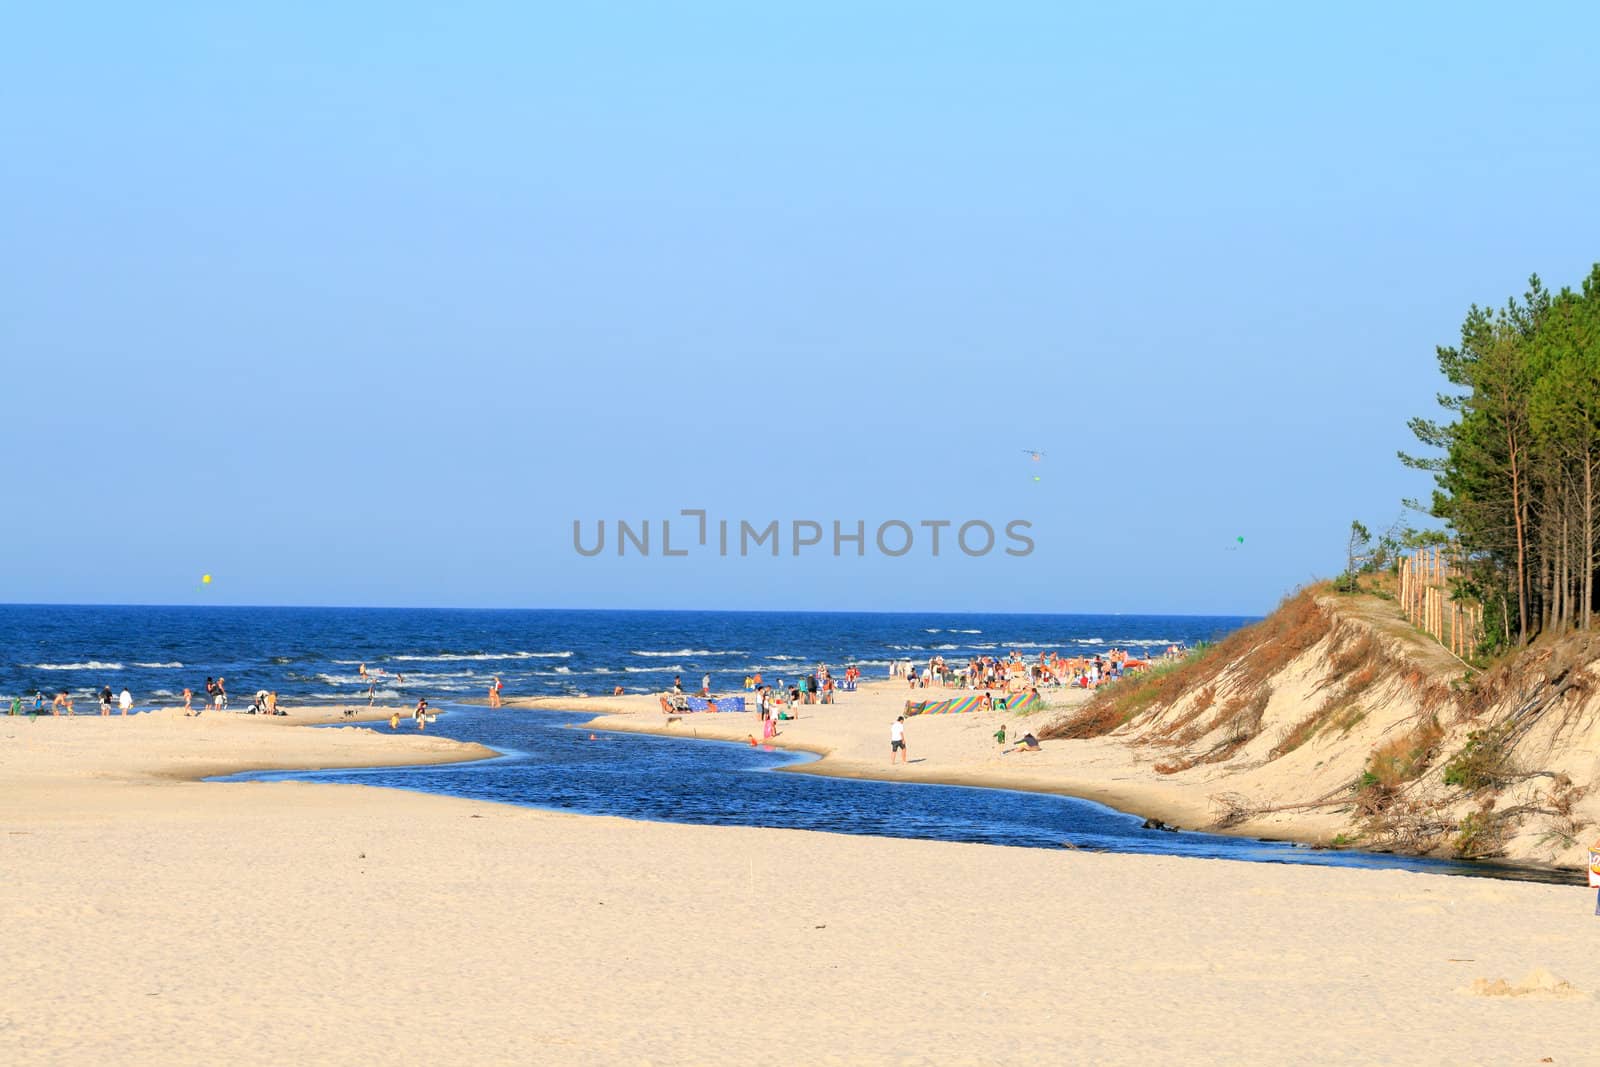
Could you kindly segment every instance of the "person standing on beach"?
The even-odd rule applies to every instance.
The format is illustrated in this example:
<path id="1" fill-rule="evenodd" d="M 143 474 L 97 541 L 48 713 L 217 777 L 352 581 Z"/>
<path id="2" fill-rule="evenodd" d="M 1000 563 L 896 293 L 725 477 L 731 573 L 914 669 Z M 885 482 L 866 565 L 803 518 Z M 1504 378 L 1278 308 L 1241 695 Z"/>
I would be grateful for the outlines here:
<path id="1" fill-rule="evenodd" d="M 216 710 L 225 710 L 227 706 L 228 700 L 225 688 L 225 678 L 219 676 L 216 681 L 215 690 L 215 706 Z"/>
<path id="2" fill-rule="evenodd" d="M 711 679 L 708 672 L 703 677 L 702 682 L 701 697 L 709 697 L 710 693 Z"/>
<path id="3" fill-rule="evenodd" d="M 104 686 L 100 694 L 100 705 L 102 718 L 110 716 L 113 696 L 112 692 L 109 686 Z"/>
<path id="4" fill-rule="evenodd" d="M 891 765 L 895 764 L 897 755 L 901 763 L 907 762 L 907 750 L 905 738 L 904 717 L 900 715 L 891 726 Z"/>
<path id="5" fill-rule="evenodd" d="M 61 716 L 63 709 L 69 717 L 74 714 L 71 700 L 68 690 L 60 690 L 52 703 L 52 716 Z"/>
<path id="6" fill-rule="evenodd" d="M 187 716 L 192 715 L 192 704 L 193 694 L 191 688 L 185 687 L 182 693 L 184 703 L 183 706 L 185 714 Z"/>
<path id="7" fill-rule="evenodd" d="M 21 714 L 22 706 L 22 699 L 19 695 L 13 697 L 9 712 L 10 716 L 15 717 Z"/>
<path id="8" fill-rule="evenodd" d="M 490 708 L 498 708 L 502 706 L 501 697 L 502 685 L 499 676 L 493 676 L 488 696 Z"/>
<path id="9" fill-rule="evenodd" d="M 132 710 L 133 704 L 133 699 L 129 690 L 125 687 L 121 692 L 119 698 L 119 704 L 121 715 L 126 716 Z"/>

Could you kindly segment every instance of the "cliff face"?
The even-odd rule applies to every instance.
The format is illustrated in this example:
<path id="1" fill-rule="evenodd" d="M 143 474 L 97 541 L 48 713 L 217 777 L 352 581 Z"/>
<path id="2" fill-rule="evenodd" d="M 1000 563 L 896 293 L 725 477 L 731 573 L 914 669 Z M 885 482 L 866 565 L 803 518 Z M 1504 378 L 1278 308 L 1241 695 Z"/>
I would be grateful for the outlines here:
<path id="1" fill-rule="evenodd" d="M 1273 616 L 1176 666 L 1110 686 L 1085 707 L 1050 725 L 1046 737 L 1112 735 L 1140 751 L 1176 788 L 1208 792 L 1218 824 L 1381 848 L 1581 866 L 1600 817 L 1600 641 L 1587 634 L 1542 642 L 1500 667 L 1478 674 L 1408 625 L 1390 601 L 1313 588 L 1290 598 Z"/>

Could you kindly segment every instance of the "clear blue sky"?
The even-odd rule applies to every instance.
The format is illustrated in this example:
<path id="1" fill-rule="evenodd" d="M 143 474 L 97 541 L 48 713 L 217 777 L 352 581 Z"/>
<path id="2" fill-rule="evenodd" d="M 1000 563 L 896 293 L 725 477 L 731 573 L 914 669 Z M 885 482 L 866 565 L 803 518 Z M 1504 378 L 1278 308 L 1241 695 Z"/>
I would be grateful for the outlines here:
<path id="1" fill-rule="evenodd" d="M 1535 270 L 1553 285 L 1575 283 L 1600 256 L 1600 18 L 1594 5 L 1154 5 L 972 4 L 384 5 L 12 5 L 0 44 L 0 333 L 6 413 L 0 435 L 9 519 L 0 529 L 0 601 L 1262 613 L 1293 585 L 1337 570 L 1350 518 L 1381 527 L 1428 485 L 1393 459 L 1439 386 L 1432 346 L 1451 342 L 1470 302 L 1502 302 Z M 1030 557 L 580 559 L 571 548 L 571 520 L 658 518 L 696 505 L 737 520 L 1030 519 L 1037 548 Z"/>

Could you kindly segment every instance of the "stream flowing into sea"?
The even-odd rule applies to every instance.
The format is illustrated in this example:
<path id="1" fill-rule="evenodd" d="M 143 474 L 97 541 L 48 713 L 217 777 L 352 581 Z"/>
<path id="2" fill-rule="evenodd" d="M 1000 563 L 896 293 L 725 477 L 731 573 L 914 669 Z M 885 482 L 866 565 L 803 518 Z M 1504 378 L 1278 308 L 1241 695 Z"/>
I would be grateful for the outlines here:
<path id="1" fill-rule="evenodd" d="M 1072 656 L 1125 648 L 1134 654 L 1219 638 L 1253 619 L 1203 616 L 284 608 L 0 605 L 0 698 L 70 691 L 86 713 L 101 686 L 130 690 L 137 708 L 173 704 L 185 686 L 201 693 L 206 677 L 225 676 L 237 710 L 259 689 L 275 690 L 287 705 L 364 702 L 373 677 L 376 701 L 409 704 L 422 696 L 448 710 L 434 727 L 443 736 L 482 743 L 507 755 L 478 763 L 430 767 L 257 774 L 250 777 L 356 782 L 554 809 L 660 821 L 774 827 L 1026 847 L 1083 849 L 1572 881 L 1570 874 L 1308 847 L 1186 830 L 1175 833 L 1141 829 L 1142 819 L 1078 798 L 1003 790 L 847 779 L 783 772 L 811 756 L 726 743 L 630 734 L 600 734 L 591 742 L 581 715 L 450 705 L 483 693 L 497 675 L 509 696 L 661 691 L 679 674 L 691 688 L 710 673 L 715 690 L 737 690 L 747 674 L 792 678 L 812 663 L 857 664 L 868 678 L 885 676 L 890 660 L 941 655 L 958 664 L 975 655 L 1059 650 Z"/>

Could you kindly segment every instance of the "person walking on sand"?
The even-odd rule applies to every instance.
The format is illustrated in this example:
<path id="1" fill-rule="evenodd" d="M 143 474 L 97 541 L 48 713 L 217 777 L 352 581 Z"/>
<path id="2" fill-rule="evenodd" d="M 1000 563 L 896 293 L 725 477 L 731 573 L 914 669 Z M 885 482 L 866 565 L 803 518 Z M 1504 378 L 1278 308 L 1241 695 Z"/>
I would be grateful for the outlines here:
<path id="1" fill-rule="evenodd" d="M 119 696 L 119 706 L 121 715 L 126 717 L 132 709 L 134 703 L 130 691 L 125 687 L 121 692 Z"/>
<path id="2" fill-rule="evenodd" d="M 214 701 L 216 710 L 226 710 L 228 701 L 227 695 L 225 689 L 225 678 L 219 676 L 216 681 L 215 696 Z"/>
<path id="3" fill-rule="evenodd" d="M 705 698 L 710 696 L 711 678 L 708 672 L 702 678 L 701 697 Z"/>
<path id="4" fill-rule="evenodd" d="M 110 716 L 113 697 L 112 692 L 109 686 L 104 686 L 100 694 L 100 702 L 101 716 L 106 717 Z"/>
<path id="5" fill-rule="evenodd" d="M 499 676 L 494 676 L 491 683 L 488 694 L 488 705 L 492 708 L 497 708 L 501 707 L 501 682 Z"/>
<path id="6" fill-rule="evenodd" d="M 183 706 L 186 717 L 192 715 L 192 702 L 193 696 L 192 689 L 185 687 L 182 693 L 184 703 Z"/>
<path id="7" fill-rule="evenodd" d="M 52 716 L 60 716 L 64 710 L 68 716 L 73 715 L 71 698 L 66 690 L 60 690 L 52 703 Z"/>
<path id="8" fill-rule="evenodd" d="M 895 764 L 897 755 L 901 763 L 907 762 L 907 749 L 905 737 L 904 716 L 899 716 L 891 726 L 891 765 Z"/>

